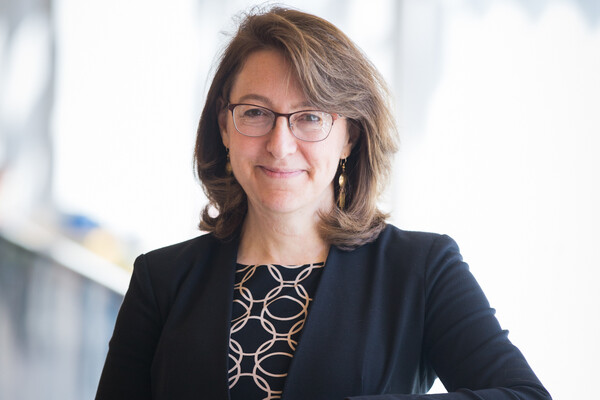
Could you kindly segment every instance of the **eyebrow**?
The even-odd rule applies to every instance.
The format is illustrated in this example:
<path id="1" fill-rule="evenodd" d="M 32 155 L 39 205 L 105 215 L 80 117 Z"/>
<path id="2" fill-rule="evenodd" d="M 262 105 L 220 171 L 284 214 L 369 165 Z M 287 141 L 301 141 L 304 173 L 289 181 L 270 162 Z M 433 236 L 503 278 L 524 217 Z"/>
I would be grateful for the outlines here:
<path id="1" fill-rule="evenodd" d="M 237 103 L 243 103 L 249 101 L 255 100 L 265 104 L 270 108 L 273 107 L 273 103 L 266 97 L 258 94 L 254 94 L 250 93 L 252 94 L 247 94 L 241 97 L 240 98 Z M 303 101 L 292 106 L 292 109 L 297 109 L 314 107 L 314 105 L 307 101 Z"/>

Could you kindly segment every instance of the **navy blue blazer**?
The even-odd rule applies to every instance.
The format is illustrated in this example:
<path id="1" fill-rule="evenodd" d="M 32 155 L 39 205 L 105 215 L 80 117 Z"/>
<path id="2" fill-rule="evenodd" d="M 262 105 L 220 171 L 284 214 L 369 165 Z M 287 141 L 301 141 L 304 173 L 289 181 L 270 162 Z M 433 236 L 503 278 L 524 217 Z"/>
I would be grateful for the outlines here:
<path id="1" fill-rule="evenodd" d="M 463 261 L 456 243 L 447 236 L 403 231 L 389 225 L 374 242 L 346 252 L 332 246 L 285 382 L 282 398 L 286 400 L 351 399 L 357 400 L 462 399 L 551 399 L 518 349 L 510 343 L 479 286 Z M 205 399 L 228 400 L 228 345 L 238 240 L 223 243 L 210 234 L 140 256 L 136 261 L 130 285 L 119 313 L 97 394 L 97 399 Z M 450 393 L 425 396 L 437 375 Z"/>

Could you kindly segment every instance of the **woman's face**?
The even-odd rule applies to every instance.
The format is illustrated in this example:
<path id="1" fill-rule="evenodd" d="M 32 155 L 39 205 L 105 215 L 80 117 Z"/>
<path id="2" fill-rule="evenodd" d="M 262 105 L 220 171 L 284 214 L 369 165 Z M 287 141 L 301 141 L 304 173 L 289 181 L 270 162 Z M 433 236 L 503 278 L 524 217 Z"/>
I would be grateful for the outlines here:
<path id="1" fill-rule="evenodd" d="M 225 109 L 219 116 L 219 124 L 224 145 L 229 148 L 230 161 L 235 177 L 247 195 L 250 209 L 254 211 L 273 213 L 289 213 L 299 211 L 312 216 L 319 210 L 328 211 L 334 204 L 332 183 L 340 158 L 345 158 L 350 154 L 351 146 L 345 118 L 339 118 L 334 122 L 329 136 L 321 142 L 306 142 L 296 138 L 290 131 L 286 117 L 277 117 L 275 126 L 268 134 L 258 137 L 245 136 L 236 131 L 231 112 Z M 280 113 L 289 113 L 312 108 L 306 98 L 288 63 L 280 53 L 274 50 L 263 50 L 251 53 L 235 80 L 228 100 L 233 104 L 248 103 L 265 107 Z"/>

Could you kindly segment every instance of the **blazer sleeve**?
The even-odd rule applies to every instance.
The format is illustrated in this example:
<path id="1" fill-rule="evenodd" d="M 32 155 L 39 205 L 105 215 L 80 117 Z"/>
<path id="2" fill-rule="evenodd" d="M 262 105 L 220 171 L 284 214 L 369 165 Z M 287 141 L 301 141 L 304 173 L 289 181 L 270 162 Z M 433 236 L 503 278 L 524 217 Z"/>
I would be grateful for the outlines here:
<path id="1" fill-rule="evenodd" d="M 118 314 L 113 335 L 109 343 L 109 350 L 97 390 L 96 399 L 101 400 L 111 400 L 126 399 L 131 400 L 151 398 L 151 384 L 150 373 L 152 361 L 161 330 L 162 322 L 149 275 L 145 256 L 141 255 L 136 259 L 130 285 Z"/>
<path id="2" fill-rule="evenodd" d="M 456 243 L 448 236 L 440 236 L 432 243 L 425 269 L 425 288 L 426 303 L 423 351 L 426 361 L 432 366 L 449 393 L 439 394 L 392 394 L 350 397 L 354 400 L 512 400 L 516 399 L 527 400 L 551 399 L 549 394 L 532 371 L 521 352 L 508 340 L 507 331 L 502 330 L 482 290 L 463 261 Z"/>

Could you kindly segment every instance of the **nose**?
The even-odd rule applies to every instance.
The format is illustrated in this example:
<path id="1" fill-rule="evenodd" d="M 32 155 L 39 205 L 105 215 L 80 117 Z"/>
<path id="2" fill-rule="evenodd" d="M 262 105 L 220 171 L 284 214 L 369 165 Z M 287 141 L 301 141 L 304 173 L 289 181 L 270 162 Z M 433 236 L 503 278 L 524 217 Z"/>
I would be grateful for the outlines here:
<path id="1" fill-rule="evenodd" d="M 273 128 L 268 135 L 267 147 L 267 151 L 271 153 L 275 159 L 282 159 L 289 155 L 294 153 L 297 149 L 297 141 L 295 137 L 292 133 L 288 124 L 288 119 L 284 116 L 279 116 L 276 120 Z"/>

